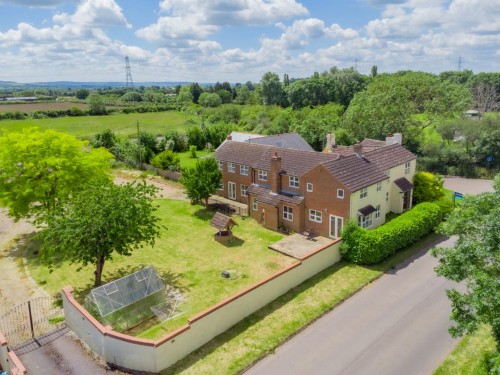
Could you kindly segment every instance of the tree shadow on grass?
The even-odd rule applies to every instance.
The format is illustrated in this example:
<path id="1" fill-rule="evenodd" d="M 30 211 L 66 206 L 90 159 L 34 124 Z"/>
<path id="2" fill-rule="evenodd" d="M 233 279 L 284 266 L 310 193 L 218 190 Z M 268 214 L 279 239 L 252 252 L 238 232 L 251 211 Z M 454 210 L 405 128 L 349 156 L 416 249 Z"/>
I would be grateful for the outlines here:
<path id="1" fill-rule="evenodd" d="M 215 213 L 216 211 L 210 208 L 211 207 L 208 208 L 204 207 L 206 208 L 201 208 L 194 212 L 194 216 L 203 221 L 210 221 Z"/>

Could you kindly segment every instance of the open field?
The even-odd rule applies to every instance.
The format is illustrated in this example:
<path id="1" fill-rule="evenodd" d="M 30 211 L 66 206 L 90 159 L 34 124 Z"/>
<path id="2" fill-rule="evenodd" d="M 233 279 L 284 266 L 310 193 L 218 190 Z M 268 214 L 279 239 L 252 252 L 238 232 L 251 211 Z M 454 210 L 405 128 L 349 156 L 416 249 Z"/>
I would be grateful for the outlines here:
<path id="1" fill-rule="evenodd" d="M 17 111 L 24 112 L 28 113 L 36 111 L 57 110 L 67 110 L 73 107 L 77 107 L 83 109 L 87 109 L 88 105 L 85 103 L 79 103 L 57 102 L 49 102 L 45 103 L 36 103 L 8 104 L 0 103 L 0 112 L 12 112 Z"/>
<path id="2" fill-rule="evenodd" d="M 88 138 L 106 129 L 110 129 L 118 135 L 127 136 L 134 136 L 137 132 L 137 121 L 140 125 L 140 129 L 157 134 L 163 134 L 170 130 L 178 130 L 185 129 L 200 121 L 197 117 L 176 111 L 166 111 L 164 112 L 117 114 L 101 116 L 63 117 L 50 119 L 10 120 L 4 120 L 0 121 L 0 130 L 17 131 L 29 127 L 38 127 L 44 129 L 51 129 L 62 132 L 68 133 L 77 137 Z"/>
<path id="3" fill-rule="evenodd" d="M 188 318 L 242 289 L 274 273 L 295 261 L 294 259 L 268 249 L 268 245 L 284 237 L 280 234 L 264 229 L 256 222 L 249 219 L 237 218 L 238 225 L 233 231 L 235 237 L 229 246 L 223 245 L 212 239 L 216 229 L 209 225 L 213 212 L 208 212 L 201 206 L 182 201 L 166 200 L 157 200 L 162 224 L 165 228 L 154 246 L 137 250 L 129 257 L 115 256 L 112 261 L 105 264 L 103 282 L 107 282 L 126 275 L 148 265 L 154 265 L 167 284 L 172 285 L 183 293 L 186 306 L 190 308 L 189 312 L 153 328 L 142 334 L 141 337 L 158 338 L 187 322 Z M 63 286 L 70 285 L 74 287 L 77 299 L 82 302 L 92 288 L 94 268 L 90 265 L 76 273 L 77 265 L 69 265 L 66 261 L 56 264 L 51 274 L 45 266 L 40 264 L 38 256 L 33 254 L 37 247 L 33 240 L 26 250 L 27 266 L 34 280 L 52 294 L 58 294 Z M 238 270 L 240 275 L 238 279 L 230 281 L 220 278 L 221 271 L 228 270 Z"/>
<path id="4" fill-rule="evenodd" d="M 176 154 L 179 155 L 180 159 L 180 167 L 183 168 L 194 168 L 196 165 L 197 161 L 204 157 L 213 155 L 215 153 L 211 152 L 203 151 L 198 151 L 196 152 L 197 156 L 197 158 L 191 158 L 191 153 L 192 152 L 189 151 L 185 152 Z"/>
<path id="5" fill-rule="evenodd" d="M 471 374 L 478 375 L 488 375 L 487 362 L 490 355 L 495 352 L 495 343 L 489 326 L 481 326 L 474 334 L 468 335 L 459 343 L 455 349 L 434 373 L 434 375 L 467 375 Z"/>

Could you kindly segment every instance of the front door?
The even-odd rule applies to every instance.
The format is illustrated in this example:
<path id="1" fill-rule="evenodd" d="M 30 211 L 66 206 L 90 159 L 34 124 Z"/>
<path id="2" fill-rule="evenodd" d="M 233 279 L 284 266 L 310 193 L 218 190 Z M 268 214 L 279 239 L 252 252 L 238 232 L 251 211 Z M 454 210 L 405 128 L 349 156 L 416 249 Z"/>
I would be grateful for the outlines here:
<path id="1" fill-rule="evenodd" d="M 330 215 L 330 225 L 329 236 L 333 238 L 338 238 L 342 235 L 341 234 L 343 227 L 343 218 L 338 216 L 332 215 Z"/>
<path id="2" fill-rule="evenodd" d="M 234 200 L 236 200 L 236 184 L 233 182 L 228 182 L 228 198 Z"/>
<path id="3" fill-rule="evenodd" d="M 410 201 L 411 194 L 411 190 L 406 192 L 405 192 L 403 196 L 403 210 L 409 210 L 411 207 L 411 199 Z"/>

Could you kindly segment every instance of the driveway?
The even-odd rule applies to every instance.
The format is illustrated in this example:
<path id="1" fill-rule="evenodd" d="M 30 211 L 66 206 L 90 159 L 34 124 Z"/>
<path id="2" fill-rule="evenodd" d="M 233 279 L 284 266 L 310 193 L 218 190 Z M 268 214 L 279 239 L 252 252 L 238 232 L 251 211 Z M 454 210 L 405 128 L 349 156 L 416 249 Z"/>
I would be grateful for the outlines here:
<path id="1" fill-rule="evenodd" d="M 417 375 L 431 374 L 453 349 L 458 341 L 451 338 L 446 329 L 452 324 L 449 318 L 451 308 L 444 291 L 457 285 L 435 275 L 434 268 L 438 261 L 430 255 L 426 247 L 336 308 L 277 349 L 275 353 L 263 359 L 246 372 L 247 375 L 280 374 L 350 374 Z M 476 194 L 483 191 L 492 191 L 492 181 L 445 178 L 445 187 L 466 194 Z M 454 240 L 442 237 L 435 245 L 440 246 L 453 246 Z"/>

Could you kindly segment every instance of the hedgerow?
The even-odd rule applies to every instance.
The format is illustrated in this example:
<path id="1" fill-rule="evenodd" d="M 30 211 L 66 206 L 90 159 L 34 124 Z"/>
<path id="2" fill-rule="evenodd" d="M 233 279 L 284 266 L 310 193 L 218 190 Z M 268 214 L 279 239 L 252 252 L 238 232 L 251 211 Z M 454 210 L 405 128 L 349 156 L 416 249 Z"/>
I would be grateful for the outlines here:
<path id="1" fill-rule="evenodd" d="M 389 222 L 375 229 L 365 229 L 358 226 L 357 223 L 352 221 L 347 224 L 342 234 L 343 240 L 340 250 L 343 258 L 358 264 L 374 264 L 415 242 L 435 228 L 442 220 L 443 215 L 441 209 L 436 203 L 425 202 L 415 206 L 412 210 L 406 212 Z"/>

